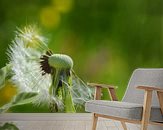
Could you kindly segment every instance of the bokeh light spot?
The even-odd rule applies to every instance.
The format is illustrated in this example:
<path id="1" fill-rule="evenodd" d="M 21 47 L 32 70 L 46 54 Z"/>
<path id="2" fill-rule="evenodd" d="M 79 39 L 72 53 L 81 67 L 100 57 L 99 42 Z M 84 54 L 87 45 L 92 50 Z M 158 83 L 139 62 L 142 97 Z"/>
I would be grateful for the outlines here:
<path id="1" fill-rule="evenodd" d="M 73 0 L 53 0 L 54 5 L 59 12 L 66 13 L 68 12 L 72 9 L 73 5 Z"/>
<path id="2" fill-rule="evenodd" d="M 0 91 L 0 99 L 4 99 L 2 100 L 0 100 L 0 106 L 1 106 L 9 102 L 17 92 L 17 88 L 10 82 L 8 80 L 5 84 L 5 85 Z"/>
<path id="3" fill-rule="evenodd" d="M 55 28 L 59 26 L 60 20 L 61 19 L 60 16 L 59 12 L 53 7 L 45 7 L 47 8 L 43 8 L 40 14 L 40 18 L 41 22 L 45 27 L 50 28 Z"/>

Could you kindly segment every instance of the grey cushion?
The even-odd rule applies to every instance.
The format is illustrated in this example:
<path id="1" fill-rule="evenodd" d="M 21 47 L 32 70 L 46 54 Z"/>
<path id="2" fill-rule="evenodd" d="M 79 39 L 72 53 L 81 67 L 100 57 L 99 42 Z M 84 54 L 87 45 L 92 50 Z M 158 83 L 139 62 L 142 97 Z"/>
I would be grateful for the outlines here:
<path id="1" fill-rule="evenodd" d="M 96 100 L 91 100 L 85 103 L 85 109 L 87 112 L 91 112 L 99 114 L 111 116 L 134 120 L 141 120 L 142 116 L 143 105 L 134 103 L 122 102 L 114 101 Z M 160 108 L 156 107 L 153 107 L 151 112 L 151 116 L 150 120 L 152 121 L 159 122 L 163 122 L 163 118 L 161 113 Z"/>

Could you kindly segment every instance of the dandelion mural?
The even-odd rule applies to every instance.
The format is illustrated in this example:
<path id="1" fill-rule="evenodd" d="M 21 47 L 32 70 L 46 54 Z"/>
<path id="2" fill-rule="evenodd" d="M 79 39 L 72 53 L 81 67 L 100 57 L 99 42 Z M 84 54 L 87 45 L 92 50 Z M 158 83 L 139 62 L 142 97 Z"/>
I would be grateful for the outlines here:
<path id="1" fill-rule="evenodd" d="M 47 43 L 47 39 L 40 35 L 36 27 L 28 26 L 23 29 L 19 29 L 16 31 L 16 35 L 7 53 L 9 57 L 9 62 L 7 66 L 1 69 L 0 77 L 1 81 L 0 80 L 1 90 L 9 80 L 17 89 L 17 93 L 11 101 L 7 104 L 1 107 L 0 111 L 4 112 L 15 106 L 31 103 L 36 107 L 43 106 L 47 106 L 51 112 L 76 112 L 77 108 L 82 106 L 88 100 L 92 99 L 92 91 L 75 73 L 73 69 L 73 61 L 71 57 L 67 55 L 63 54 L 56 54 L 51 51 L 48 47 Z"/>

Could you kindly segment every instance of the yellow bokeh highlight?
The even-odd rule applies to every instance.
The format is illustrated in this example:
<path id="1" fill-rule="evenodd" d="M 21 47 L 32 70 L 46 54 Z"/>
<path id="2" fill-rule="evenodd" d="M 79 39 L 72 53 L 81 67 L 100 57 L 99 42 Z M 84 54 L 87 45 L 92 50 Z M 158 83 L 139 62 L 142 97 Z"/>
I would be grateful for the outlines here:
<path id="1" fill-rule="evenodd" d="M 55 28 L 59 26 L 60 20 L 61 19 L 60 16 L 61 18 L 59 11 L 58 13 L 58 9 L 57 11 L 54 7 L 47 7 L 43 8 L 40 14 L 40 18 L 41 22 L 45 27 L 50 28 Z"/>
<path id="2" fill-rule="evenodd" d="M 66 13 L 70 11 L 72 9 L 74 1 L 72 0 L 53 0 L 54 5 L 59 12 Z"/>
<path id="3" fill-rule="evenodd" d="M 1 106 L 9 102 L 10 102 L 10 101 L 13 97 L 14 96 L 15 96 L 17 92 L 17 88 L 13 85 L 14 84 L 9 81 L 8 80 L 5 84 L 5 86 L 1 89 L 0 90 L 0 106 Z"/>

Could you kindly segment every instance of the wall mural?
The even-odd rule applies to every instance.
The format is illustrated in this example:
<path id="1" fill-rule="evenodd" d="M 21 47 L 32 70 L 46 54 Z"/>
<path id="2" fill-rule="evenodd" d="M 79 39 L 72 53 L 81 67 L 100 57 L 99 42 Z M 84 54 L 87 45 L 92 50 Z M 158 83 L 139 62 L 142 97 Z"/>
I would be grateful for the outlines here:
<path id="1" fill-rule="evenodd" d="M 84 82 L 78 77 L 73 69 L 73 61 L 71 57 L 65 54 L 55 54 L 48 46 L 48 40 L 42 36 L 36 26 L 29 26 L 22 29 L 18 28 L 15 33 L 15 37 L 7 52 L 8 57 L 9 61 L 0 71 L 0 89 L 2 89 L 8 85 L 13 87 L 15 91 L 13 95 L 14 95 L 8 103 L 4 105 L 0 108 L 0 112 L 22 112 L 20 108 L 21 106 L 31 104 L 31 108 L 36 108 L 35 112 L 39 112 L 39 108 L 43 108 L 42 112 L 69 112 L 73 113 L 82 110 L 83 107 L 86 101 L 93 98 L 93 90 L 87 86 L 85 82 Z M 25 112 L 32 112 L 30 110 Z"/>

